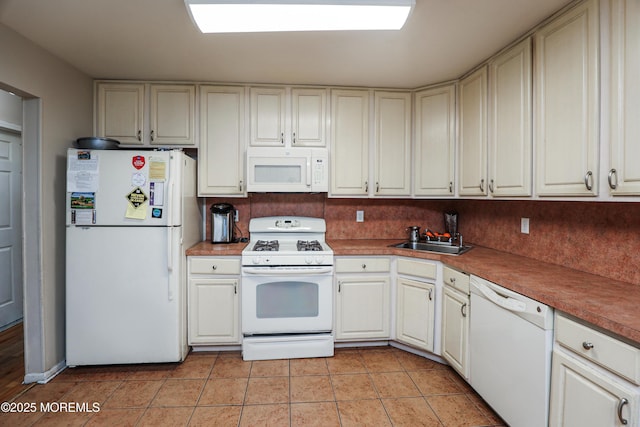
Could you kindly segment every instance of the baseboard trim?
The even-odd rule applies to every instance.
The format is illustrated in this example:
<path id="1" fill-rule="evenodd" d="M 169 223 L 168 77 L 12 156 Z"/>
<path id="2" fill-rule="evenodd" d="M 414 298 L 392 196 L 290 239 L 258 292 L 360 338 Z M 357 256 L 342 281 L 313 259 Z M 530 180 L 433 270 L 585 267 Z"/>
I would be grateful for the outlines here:
<path id="1" fill-rule="evenodd" d="M 47 383 L 54 378 L 60 373 L 67 367 L 65 359 L 54 366 L 50 369 L 44 372 L 40 373 L 29 373 L 25 374 L 24 381 L 25 384 L 36 383 L 43 384 Z"/>

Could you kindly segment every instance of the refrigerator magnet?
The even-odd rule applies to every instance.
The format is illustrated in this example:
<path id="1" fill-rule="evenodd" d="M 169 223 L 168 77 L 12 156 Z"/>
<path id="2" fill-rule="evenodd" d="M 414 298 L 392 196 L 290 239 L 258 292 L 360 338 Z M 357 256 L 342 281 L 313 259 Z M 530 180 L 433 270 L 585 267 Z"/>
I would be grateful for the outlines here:
<path id="1" fill-rule="evenodd" d="M 132 181 L 131 181 L 133 186 L 138 187 L 144 186 L 146 182 L 146 177 L 143 173 L 137 172 L 132 174 Z"/>
<path id="2" fill-rule="evenodd" d="M 150 182 L 150 192 L 149 190 L 150 204 L 152 206 L 163 206 L 164 202 L 164 182 Z"/>
<path id="3" fill-rule="evenodd" d="M 162 218 L 162 213 L 163 209 L 159 208 L 153 208 L 152 211 L 152 218 L 154 218 L 158 219 Z"/>
<path id="4" fill-rule="evenodd" d="M 166 180 L 166 162 L 162 160 L 152 159 L 150 160 L 149 175 L 149 179 L 154 180 Z"/>
<path id="5" fill-rule="evenodd" d="M 135 209 L 137 209 L 148 200 L 148 197 L 140 187 L 137 187 L 125 196 L 129 202 L 130 205 Z"/>
<path id="6" fill-rule="evenodd" d="M 132 164 L 134 168 L 138 170 L 142 169 L 145 165 L 146 161 L 145 162 L 145 157 L 140 155 L 134 155 L 132 159 Z"/>

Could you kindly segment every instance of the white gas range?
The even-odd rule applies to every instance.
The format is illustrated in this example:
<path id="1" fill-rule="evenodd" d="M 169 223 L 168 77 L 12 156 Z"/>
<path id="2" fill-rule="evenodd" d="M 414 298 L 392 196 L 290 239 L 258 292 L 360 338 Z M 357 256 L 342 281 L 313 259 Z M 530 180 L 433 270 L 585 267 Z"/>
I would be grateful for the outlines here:
<path id="1" fill-rule="evenodd" d="M 333 252 L 325 241 L 326 224 L 324 219 L 304 217 L 264 217 L 251 219 L 249 226 L 250 242 L 242 253 L 242 289 L 241 294 L 243 345 L 243 360 L 259 360 L 289 358 L 333 356 Z"/>

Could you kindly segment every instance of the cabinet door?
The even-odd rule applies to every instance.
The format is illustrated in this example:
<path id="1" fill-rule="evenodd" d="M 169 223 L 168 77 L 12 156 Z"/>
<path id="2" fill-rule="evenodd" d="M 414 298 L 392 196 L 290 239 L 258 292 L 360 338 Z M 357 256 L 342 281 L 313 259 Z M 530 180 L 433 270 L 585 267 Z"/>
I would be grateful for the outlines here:
<path id="1" fill-rule="evenodd" d="M 382 196 L 410 196 L 411 186 L 411 94 L 395 92 L 376 92 L 374 96 L 375 104 L 375 185 L 374 194 Z"/>
<path id="2" fill-rule="evenodd" d="M 618 379 L 605 371 L 598 371 L 583 364 L 579 359 L 566 355 L 562 352 L 554 351 L 552 358 L 552 368 L 550 414 L 549 427 L 593 427 L 638 426 L 640 413 L 639 401 L 640 391 L 626 386 Z"/>
<path id="3" fill-rule="evenodd" d="M 144 122 L 145 84 L 123 84 L 101 83 L 97 85 L 96 102 L 96 134 L 101 137 L 113 138 L 127 145 L 143 145 Z"/>
<path id="4" fill-rule="evenodd" d="M 239 326 L 238 293 L 238 279 L 233 278 L 225 279 L 193 279 L 189 280 L 189 310 L 188 336 L 190 345 L 197 344 L 240 343 Z"/>
<path id="5" fill-rule="evenodd" d="M 470 302 L 468 295 L 464 295 L 444 285 L 442 313 L 442 355 L 451 365 L 455 369 L 465 378 L 469 379 L 469 348 L 468 341 Z"/>
<path id="6" fill-rule="evenodd" d="M 598 63 L 599 39 L 599 8 L 597 0 L 591 0 L 580 5 L 543 27 L 535 34 L 536 56 L 536 168 L 537 172 L 536 185 L 537 194 L 543 196 L 595 196 L 598 192 L 599 88 Z"/>
<path id="7" fill-rule="evenodd" d="M 640 128 L 640 121 L 638 117 L 640 106 L 640 54 L 640 5 L 637 1 L 623 0 L 614 0 L 611 4 L 611 110 L 610 166 L 608 172 L 608 182 L 611 195 L 640 195 Z"/>
<path id="8" fill-rule="evenodd" d="M 198 195 L 203 196 L 226 195 L 244 195 L 244 149 L 245 145 L 244 130 L 244 89 L 239 87 L 200 86 L 200 124 L 201 128 L 200 135 L 201 141 L 199 149 L 198 174 Z"/>
<path id="9" fill-rule="evenodd" d="M 532 89 L 531 38 L 527 39 L 491 61 L 489 71 L 491 92 L 490 96 L 489 145 L 490 172 L 489 177 L 489 190 L 493 196 L 530 196 L 532 188 L 532 108 L 531 93 Z"/>
<path id="10" fill-rule="evenodd" d="M 253 146 L 283 146 L 285 143 L 285 88 L 250 88 L 251 116 L 251 135 L 250 144 Z"/>
<path id="11" fill-rule="evenodd" d="M 369 188 L 368 176 L 369 172 L 369 92 L 364 90 L 333 90 L 332 94 L 331 111 L 332 134 L 331 143 L 331 195 L 348 196 L 368 196 Z"/>
<path id="12" fill-rule="evenodd" d="M 390 298 L 389 291 L 391 279 L 387 276 L 337 277 L 336 310 L 336 339 L 358 339 L 377 338 L 388 339 L 390 335 Z"/>
<path id="13" fill-rule="evenodd" d="M 455 84 L 417 92 L 415 99 L 415 144 L 414 167 L 414 196 L 453 196 L 455 139 Z"/>
<path id="14" fill-rule="evenodd" d="M 462 196 L 481 196 L 487 194 L 487 184 L 486 180 L 487 168 L 487 66 L 483 67 L 461 81 L 459 88 L 460 109 L 459 114 L 460 119 L 459 140 L 459 166 L 458 193 Z"/>
<path id="15" fill-rule="evenodd" d="M 291 140 L 292 146 L 313 146 L 322 147 L 326 146 L 326 105 L 327 91 L 324 89 L 314 89 L 294 88 L 291 93 L 292 99 L 292 131 Z"/>
<path id="16" fill-rule="evenodd" d="M 435 285 L 399 277 L 397 281 L 397 295 L 396 338 L 400 341 L 428 351 L 433 351 L 434 328 L 435 316 L 434 312 L 435 308 Z"/>
<path id="17" fill-rule="evenodd" d="M 195 130 L 195 85 L 150 85 L 150 127 L 149 140 L 152 145 L 177 145 L 192 146 L 196 145 Z"/>

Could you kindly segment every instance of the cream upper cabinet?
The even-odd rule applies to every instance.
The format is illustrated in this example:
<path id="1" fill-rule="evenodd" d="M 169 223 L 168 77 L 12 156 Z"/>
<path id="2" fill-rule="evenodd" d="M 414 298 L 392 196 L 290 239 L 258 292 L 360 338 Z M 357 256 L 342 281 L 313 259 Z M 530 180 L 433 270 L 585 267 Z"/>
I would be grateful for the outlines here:
<path id="1" fill-rule="evenodd" d="M 536 193 L 540 196 L 595 196 L 598 192 L 599 94 L 599 5 L 597 0 L 590 0 L 577 6 L 535 32 L 536 128 Z"/>
<path id="2" fill-rule="evenodd" d="M 96 109 L 95 116 L 96 132 L 98 136 L 116 139 L 124 145 L 149 146 L 197 146 L 195 127 L 195 107 L 196 101 L 194 85 L 171 84 L 116 83 L 98 82 L 96 89 Z"/>
<path id="3" fill-rule="evenodd" d="M 414 144 L 414 157 L 413 172 L 414 180 L 413 195 L 418 196 L 453 196 L 454 190 L 455 134 L 455 101 L 456 89 L 455 84 L 418 91 L 415 95 L 415 112 L 414 127 L 415 131 Z"/>
<path id="4" fill-rule="evenodd" d="M 199 149 L 198 174 L 198 196 L 242 196 L 246 195 L 244 183 L 245 125 L 245 89 L 241 87 L 207 86 L 200 86 L 200 133 L 201 141 Z"/>
<path id="5" fill-rule="evenodd" d="M 487 194 L 487 96 L 487 65 L 479 69 L 459 82 L 459 137 L 458 192 L 459 196 L 483 196 Z"/>
<path id="6" fill-rule="evenodd" d="M 607 177 L 610 194 L 615 196 L 622 195 L 640 195 L 640 126 L 638 115 L 640 104 L 640 54 L 640 5 L 637 1 L 625 0 L 611 0 L 611 81 L 610 124 L 611 128 L 610 143 L 610 161 Z"/>
<path id="7" fill-rule="evenodd" d="M 251 126 L 250 145 L 255 146 L 284 146 L 285 142 L 285 134 L 286 92 L 285 88 L 253 87 L 250 90 L 250 114 Z"/>
<path id="8" fill-rule="evenodd" d="M 145 84 L 121 83 L 97 83 L 96 90 L 95 131 L 97 136 L 117 139 L 121 144 L 134 145 L 143 145 L 143 133 L 145 129 L 145 102 L 146 96 Z"/>
<path id="9" fill-rule="evenodd" d="M 496 197 L 509 196 L 531 196 L 532 192 L 532 50 L 531 39 L 528 38 L 490 61 L 489 66 L 489 179 L 488 188 L 491 195 Z"/>
<path id="10" fill-rule="evenodd" d="M 375 172 L 373 192 L 377 196 L 409 196 L 411 192 L 411 94 L 406 92 L 389 92 L 375 91 L 374 96 L 375 124 L 374 137 L 374 149 Z"/>
<path id="11" fill-rule="evenodd" d="M 291 130 L 291 146 L 297 146 L 326 147 L 327 125 L 327 89 L 303 88 L 294 88 L 291 90 L 292 112 L 291 117 L 292 121 Z"/>
<path id="12" fill-rule="evenodd" d="M 369 90 L 332 90 L 331 95 L 331 196 L 367 196 L 369 192 Z"/>

